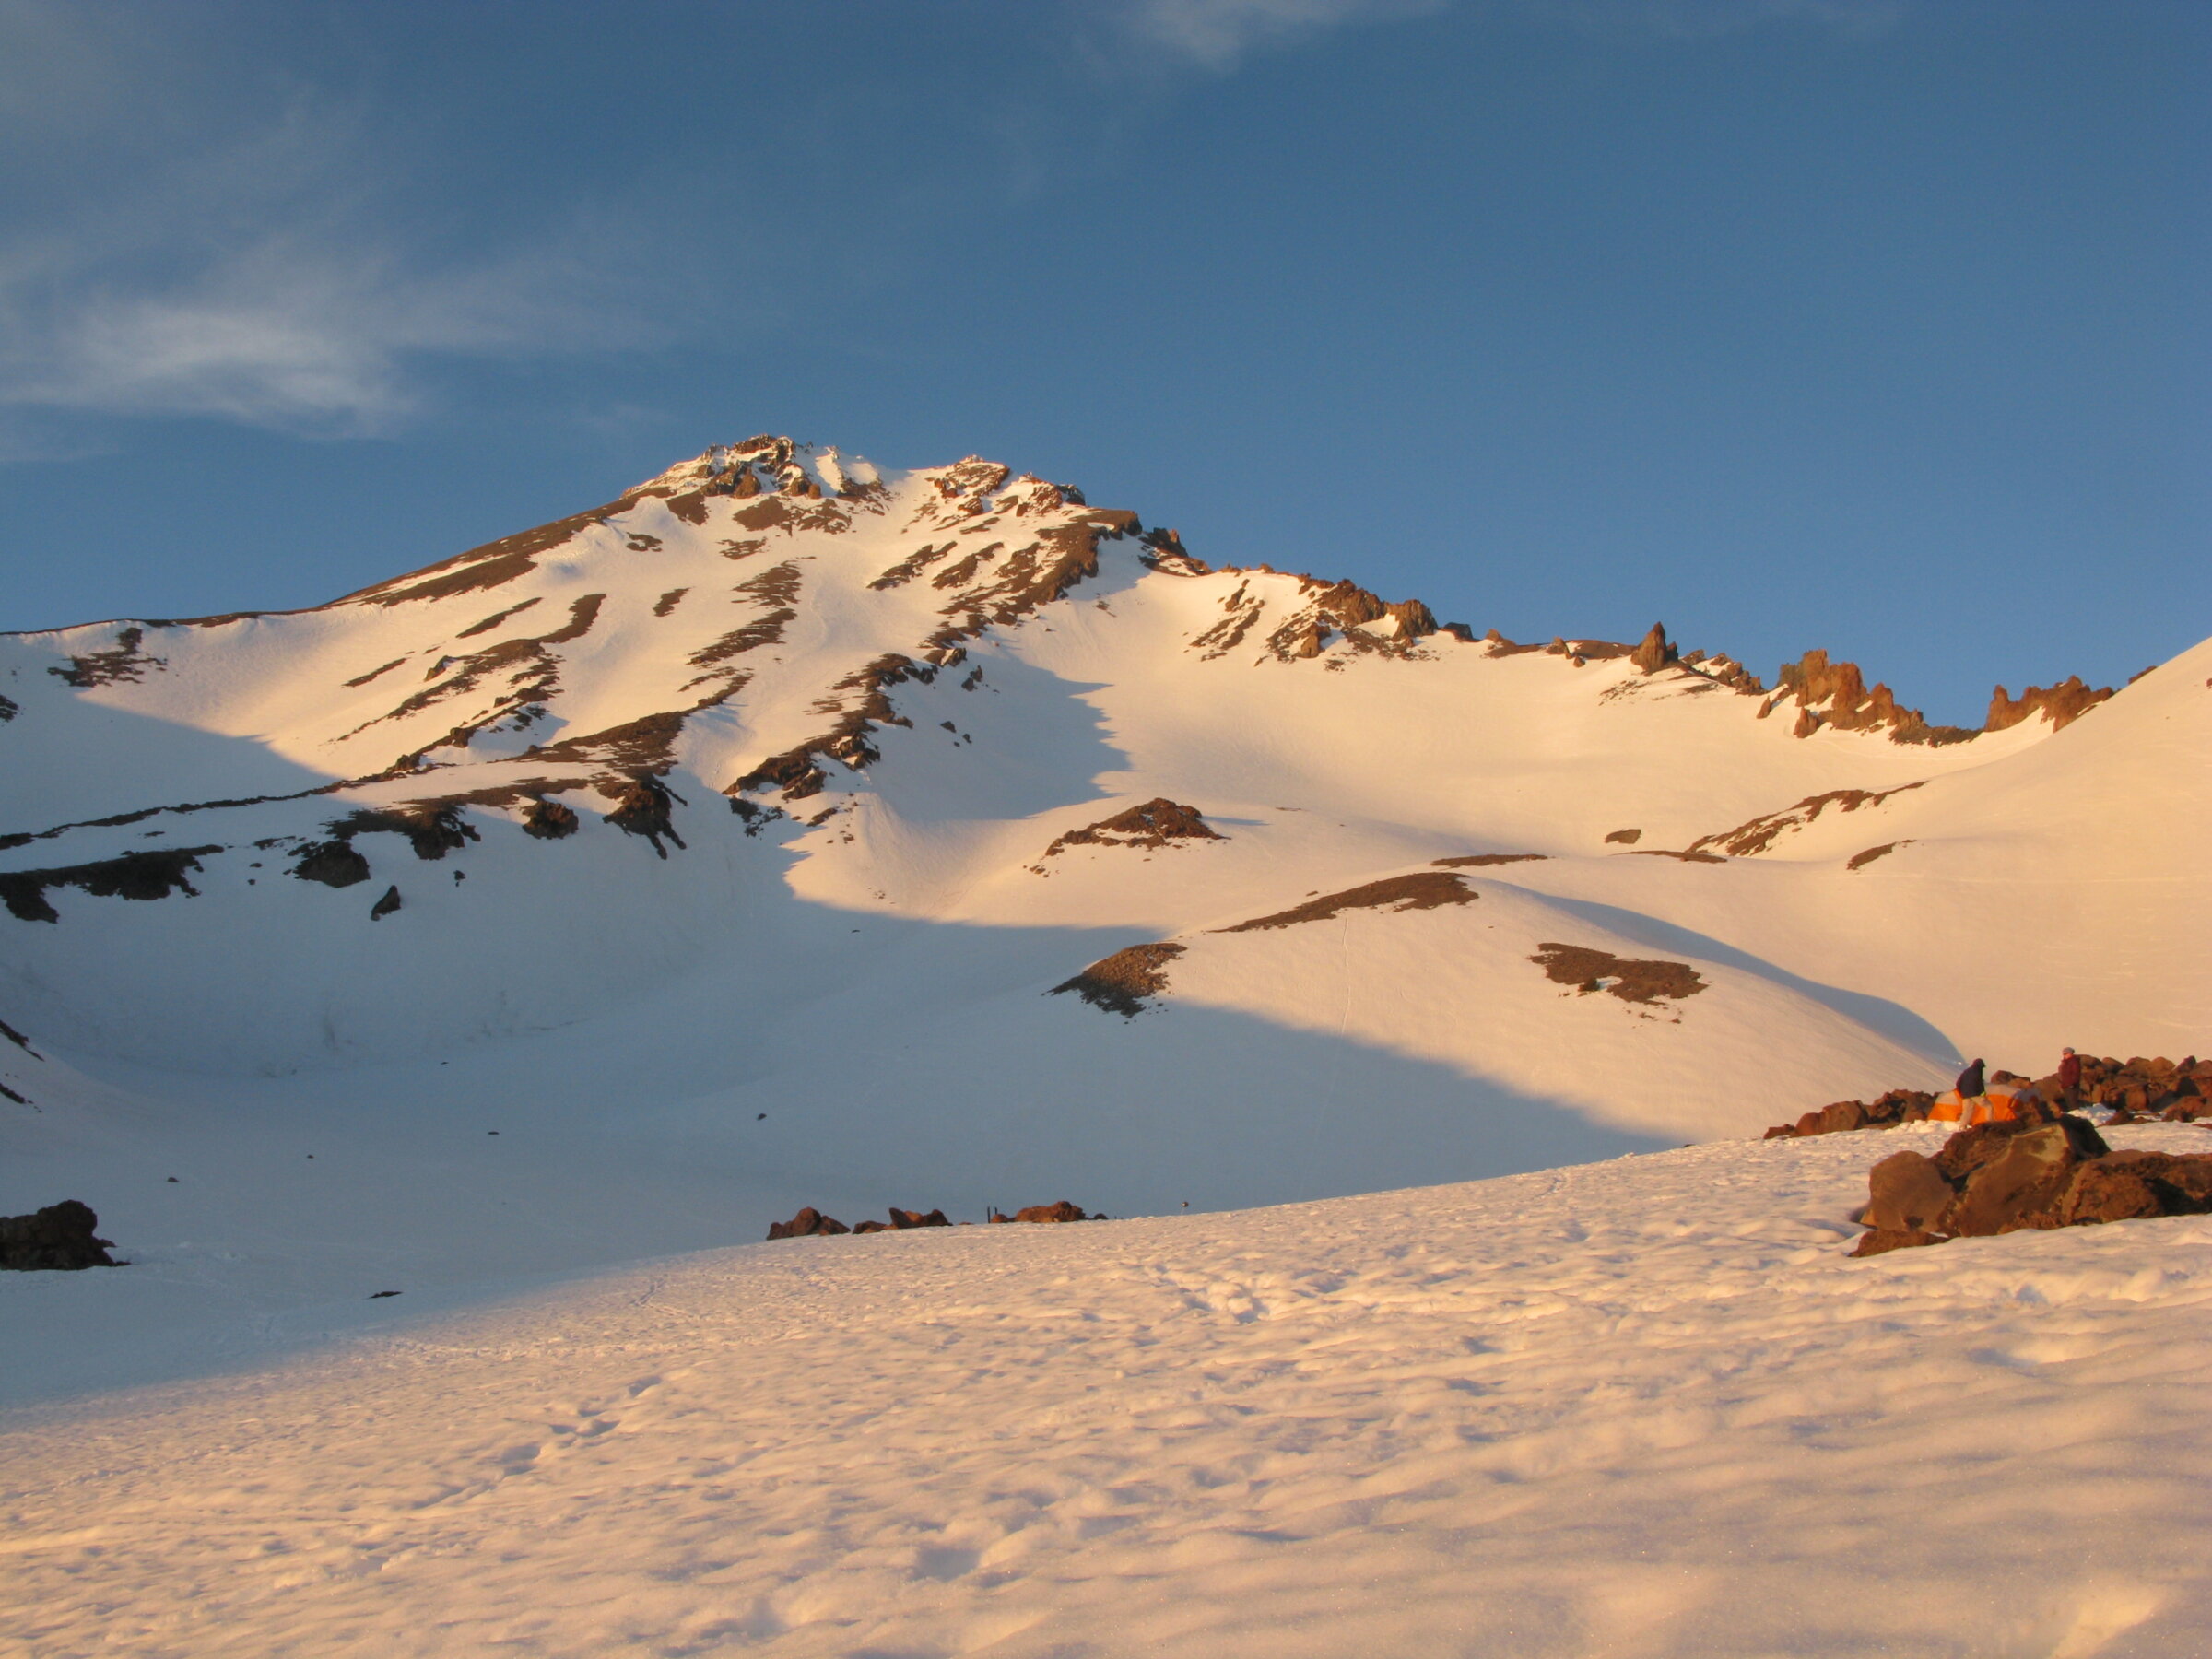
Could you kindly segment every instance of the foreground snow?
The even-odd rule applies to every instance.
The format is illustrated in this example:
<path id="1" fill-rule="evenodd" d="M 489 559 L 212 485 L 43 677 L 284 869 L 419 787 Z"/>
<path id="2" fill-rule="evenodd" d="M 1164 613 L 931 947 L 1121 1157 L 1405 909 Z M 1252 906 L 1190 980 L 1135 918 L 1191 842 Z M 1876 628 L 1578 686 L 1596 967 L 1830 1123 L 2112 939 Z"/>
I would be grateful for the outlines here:
<path id="1" fill-rule="evenodd" d="M 1269 1655 L 2197 1654 L 2211 1608 L 2201 1548 L 2212 1508 L 2212 1218 L 1976 1240 L 1854 1263 L 1842 1255 L 1873 1159 L 1937 1134 L 1918 1129 L 1772 1144 L 1722 1144 L 1481 1182 L 1247 1212 L 1050 1229 L 983 1228 L 717 1250 L 536 1288 L 349 1304 L 378 1324 L 261 1371 L 14 1411 L 0 1444 L 0 1627 L 9 1652 L 300 1654 Z M 44 1343 L 130 1295 L 129 1272 L 41 1280 Z M 2120 1143 L 2202 1150 L 2202 1130 L 2115 1131 Z M 12 1365 L 34 1334 L 17 1321 L 5 1337 Z"/>

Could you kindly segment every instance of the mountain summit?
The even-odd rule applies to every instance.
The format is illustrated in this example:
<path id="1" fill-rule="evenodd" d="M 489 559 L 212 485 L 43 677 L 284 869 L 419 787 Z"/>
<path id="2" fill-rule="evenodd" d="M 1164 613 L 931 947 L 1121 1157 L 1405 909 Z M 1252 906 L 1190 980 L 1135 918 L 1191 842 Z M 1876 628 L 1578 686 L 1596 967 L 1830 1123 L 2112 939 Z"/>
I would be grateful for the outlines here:
<path id="1" fill-rule="evenodd" d="M 302 612 L 112 622 L 0 639 L 0 1012 L 89 1075 L 288 1078 L 301 1100 L 376 1085 L 429 1099 L 490 1084 L 556 1111 L 678 1118 L 732 1169 L 804 1197 L 930 1170 L 1074 1191 L 1115 1208 L 1312 1196 L 1757 1130 L 1830 1099 L 1942 1080 L 1971 1052 L 2041 1065 L 2061 1041 L 2118 1053 L 2196 1047 L 2208 987 L 2200 952 L 2212 647 L 2200 646 L 2114 696 L 2070 685 L 1995 699 L 1988 731 L 1938 728 L 1818 652 L 1765 683 L 1738 662 L 1669 641 L 1512 642 L 1340 580 L 1206 564 L 1171 531 L 981 457 L 897 476 L 831 451 L 765 436 L 705 451 L 606 502 Z"/>

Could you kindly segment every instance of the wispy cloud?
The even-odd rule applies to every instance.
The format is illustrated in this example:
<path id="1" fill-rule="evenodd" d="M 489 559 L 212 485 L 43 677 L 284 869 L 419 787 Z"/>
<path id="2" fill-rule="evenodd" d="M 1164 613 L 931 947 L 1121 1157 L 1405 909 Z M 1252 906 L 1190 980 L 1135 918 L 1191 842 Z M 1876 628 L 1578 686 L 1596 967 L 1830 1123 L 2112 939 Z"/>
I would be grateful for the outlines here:
<path id="1" fill-rule="evenodd" d="M 1873 37 L 1894 29 L 1910 9 L 1910 0 L 1520 0 L 1524 9 L 1594 34 L 1615 37 L 1635 35 L 1693 39 L 1719 36 L 1766 25 L 1793 24 L 1814 27 L 1848 36 Z"/>
<path id="2" fill-rule="evenodd" d="M 1334 27 L 1431 14 L 1444 9 L 1450 0 L 1135 0 L 1125 12 L 1127 25 L 1150 44 L 1207 68 L 1228 69 L 1253 49 L 1284 44 Z"/>
<path id="3" fill-rule="evenodd" d="M 442 254 L 405 230 L 406 152 L 342 96 L 281 84 L 254 108 L 213 111 L 189 61 L 127 48 L 110 53 L 87 39 L 117 20 L 20 0 L 0 3 L 0 139 L 20 158 L 6 184 L 25 201 L 0 239 L 0 408 L 13 407 L 18 430 L 39 410 L 96 416 L 206 416 L 305 432 L 355 434 L 386 429 L 418 407 L 418 371 L 434 357 L 536 353 L 607 344 L 631 327 L 610 303 L 581 233 L 540 235 L 532 243 Z M 118 118 L 135 91 L 152 112 L 142 121 Z M 79 167 L 55 152 L 64 143 L 76 147 Z"/>

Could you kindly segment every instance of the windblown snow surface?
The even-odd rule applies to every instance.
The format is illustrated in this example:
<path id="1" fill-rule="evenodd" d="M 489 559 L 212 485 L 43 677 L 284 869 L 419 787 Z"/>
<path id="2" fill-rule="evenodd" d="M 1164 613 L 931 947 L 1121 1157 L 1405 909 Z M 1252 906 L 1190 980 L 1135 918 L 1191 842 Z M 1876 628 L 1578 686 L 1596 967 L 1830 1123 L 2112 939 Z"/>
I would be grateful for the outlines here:
<path id="1" fill-rule="evenodd" d="M 1135 516 L 981 459 L 904 476 L 770 438 L 710 451 L 601 506 L 302 613 L 100 623 L 0 640 L 0 1215 L 82 1198 L 129 1269 L 0 1277 L 2 1651 L 194 1653 L 2195 1653 L 2205 1223 L 2171 1219 L 1843 1261 L 1867 1164 L 1919 1130 L 1760 1147 L 1761 1128 L 1835 1099 L 1945 1083 L 1966 1056 L 2039 1074 L 2058 1047 L 2170 1056 L 2206 1046 L 2212 642 L 2093 705 L 1951 733 L 1830 685 L 1769 689 L 1730 659 L 1578 639 L 1516 646 L 1338 582 L 1207 565 Z M 1063 1197 L 1135 1220 L 750 1244 L 804 1203 L 854 1222 L 899 1204 L 963 1218 Z"/>
<path id="2" fill-rule="evenodd" d="M 502 1290 L 489 1300 L 378 1301 L 290 1363 L 17 1415 L 1 1446 L 0 1647 L 33 1654 L 1087 1655 L 2201 1655 L 2212 1606 L 2203 1547 L 2212 1512 L 2212 1218 L 1979 1239 L 1854 1262 L 1843 1254 L 1872 1159 L 1940 1135 L 1924 1128 L 1788 1142 L 1719 1144 L 1475 1183 L 1249 1211 L 1057 1227 L 982 1227 L 750 1245 Z M 34 1287 L 49 1312 L 134 1289 L 120 1271 Z M 2128 1143 L 2194 1150 L 2207 1136 L 2181 1127 L 2134 1132 Z"/>

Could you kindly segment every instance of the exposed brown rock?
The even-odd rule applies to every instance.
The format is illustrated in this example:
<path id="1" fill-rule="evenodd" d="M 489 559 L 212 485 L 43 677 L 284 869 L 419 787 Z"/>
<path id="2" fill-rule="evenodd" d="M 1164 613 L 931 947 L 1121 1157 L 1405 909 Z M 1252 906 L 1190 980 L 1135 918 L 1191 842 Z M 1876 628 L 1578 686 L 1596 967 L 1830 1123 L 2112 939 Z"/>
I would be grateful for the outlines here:
<path id="1" fill-rule="evenodd" d="M 1830 661 L 1825 650 L 1807 651 L 1798 662 L 1781 665 L 1775 703 L 1794 695 L 1801 710 L 1794 735 L 1803 737 L 1825 725 L 1841 730 L 1887 730 L 1895 742 L 1940 745 L 1968 740 L 1976 734 L 1964 728 L 1930 725 L 1919 712 L 1900 707 L 1886 684 L 1866 688 L 1856 664 Z"/>
<path id="2" fill-rule="evenodd" d="M 926 1213 L 892 1207 L 888 1212 L 891 1227 L 897 1230 L 933 1227 L 946 1227 L 951 1225 L 942 1209 L 934 1209 Z"/>
<path id="3" fill-rule="evenodd" d="M 525 833 L 539 839 L 560 839 L 577 833 L 580 820 L 573 809 L 557 801 L 538 799 L 531 802 L 524 810 L 523 823 Z"/>
<path id="4" fill-rule="evenodd" d="M 1068 1201 L 1063 1200 L 1056 1203 L 1025 1207 L 1009 1216 L 994 1211 L 989 1218 L 993 1223 L 1055 1224 L 1104 1218 L 1088 1215 L 1078 1206 Z"/>
<path id="5" fill-rule="evenodd" d="M 289 873 L 300 879 L 318 882 L 333 888 L 345 888 L 368 880 L 371 872 L 367 859 L 344 839 L 307 844 Z"/>
<path id="6" fill-rule="evenodd" d="M 1331 919 L 1348 910 L 1386 909 L 1395 913 L 1474 902 L 1479 896 L 1457 877 L 1447 873 L 1424 871 L 1383 879 L 1335 894 L 1317 896 L 1291 909 L 1212 931 L 1226 934 L 1275 929 Z"/>
<path id="7" fill-rule="evenodd" d="M 845 1234 L 853 1230 L 838 1221 L 822 1214 L 811 1206 L 800 1209 L 790 1222 L 771 1223 L 767 1235 L 768 1240 Z M 863 1224 L 881 1229 L 884 1223 Z"/>
<path id="8" fill-rule="evenodd" d="M 1160 849 L 1181 840 L 1228 840 L 1206 823 L 1197 808 L 1159 796 L 1092 824 L 1057 836 L 1043 854 L 1049 858 L 1068 846 L 1091 844 Z"/>
<path id="9" fill-rule="evenodd" d="M 1682 999 L 1699 994 L 1708 986 L 1688 964 L 1662 960 L 1621 959 L 1600 949 L 1546 941 L 1529 960 L 1541 966 L 1553 982 L 1575 986 L 1585 994 L 1604 991 L 1622 1000 L 1648 1004 L 1662 998 Z"/>
<path id="10" fill-rule="evenodd" d="M 457 639 L 468 638 L 488 632 L 511 618 L 541 603 L 542 596 L 532 596 L 495 613 L 459 631 L 453 637 Z M 364 684 L 376 676 L 372 675 L 346 682 L 350 687 Z M 397 666 L 396 663 L 387 666 Z"/>
<path id="11" fill-rule="evenodd" d="M 333 834 L 346 841 L 365 833 L 393 833 L 406 838 L 418 859 L 434 862 L 480 838 L 476 829 L 464 818 L 457 806 L 444 802 L 426 801 L 383 807 L 359 809 L 326 826 Z"/>
<path id="12" fill-rule="evenodd" d="M 65 1200 L 26 1216 L 0 1217 L 0 1270 L 71 1270 L 118 1265 L 109 1253 L 112 1242 L 94 1236 L 99 1222 L 95 1211 L 78 1200 Z"/>
<path id="13" fill-rule="evenodd" d="M 665 860 L 667 853 L 661 841 L 665 837 L 681 849 L 686 845 L 672 822 L 672 805 L 681 802 L 656 776 L 641 775 L 621 782 L 600 784 L 599 793 L 613 802 L 606 820 L 627 833 L 648 838 L 657 855 Z"/>
<path id="14" fill-rule="evenodd" d="M 2066 680 L 2049 688 L 2027 687 L 2017 700 L 2008 697 L 2002 683 L 1994 688 L 1984 729 L 1993 732 L 2009 728 L 2040 712 L 2048 718 L 2053 730 L 2061 729 L 2114 694 L 2113 688 L 2091 688 L 2077 676 L 2070 676 Z"/>
<path id="15" fill-rule="evenodd" d="M 1862 1255 L 1956 1237 L 1988 1237 L 2013 1231 L 2212 1211 L 2212 1154 L 2181 1156 L 2130 1150 L 2113 1152 L 2086 1120 L 2067 1114 L 2052 1121 L 1983 1124 L 1954 1134 L 1932 1159 L 1906 1151 L 1881 1161 L 1870 1173 L 1871 1200 L 1864 1217 L 1873 1230 L 1852 1253 Z"/>
<path id="16" fill-rule="evenodd" d="M 1607 833 L 1604 839 L 1606 843 L 1632 844 L 1640 840 L 1642 832 L 1641 828 L 1626 828 Z"/>
<path id="17" fill-rule="evenodd" d="M 1549 855 L 1530 853 L 1486 853 L 1453 856 L 1432 861 L 1432 866 L 1452 868 L 1494 866 L 1522 862 L 1545 861 Z"/>
<path id="18" fill-rule="evenodd" d="M 387 887 L 386 892 L 372 905 L 370 914 L 371 921 L 379 920 L 400 910 L 403 902 L 396 885 Z"/>
<path id="19" fill-rule="evenodd" d="M 53 888 L 73 888 L 94 897 L 115 897 L 142 901 L 159 900 L 177 891 L 197 897 L 185 873 L 201 869 L 200 858 L 225 851 L 218 844 L 195 847 L 135 852 L 75 865 L 0 873 L 0 901 L 18 919 L 57 923 L 60 916 L 44 896 Z"/>
<path id="20" fill-rule="evenodd" d="M 1050 995 L 1073 992 L 1093 1006 L 1132 1018 L 1146 1008 L 1145 998 L 1164 994 L 1168 987 L 1166 966 L 1186 950 L 1183 945 L 1168 942 L 1133 946 L 1094 963 L 1078 974 L 1053 988 Z"/>
<path id="21" fill-rule="evenodd" d="M 1830 809 L 1847 813 L 1878 805 L 1899 794 L 1924 786 L 1924 780 L 1877 792 L 1859 789 L 1840 789 L 1805 797 L 1789 807 L 1756 818 L 1732 829 L 1701 837 L 1691 843 L 1690 851 L 1715 851 L 1733 856 L 1750 856 L 1766 851 L 1783 831 L 1803 828 Z"/>
<path id="22" fill-rule="evenodd" d="M 1662 624 L 1655 622 L 1642 641 L 1630 654 L 1630 659 L 1636 666 L 1647 675 L 1679 662 L 1679 653 L 1668 641 Z"/>
<path id="23" fill-rule="evenodd" d="M 1934 1160 L 1915 1151 L 1899 1151 L 1877 1162 L 1869 1172 L 1870 1202 L 1864 1214 L 1865 1224 L 1877 1230 L 1933 1233 L 1957 1197 L 1955 1186 Z"/>
<path id="24" fill-rule="evenodd" d="M 165 669 L 167 660 L 140 653 L 145 629 L 134 624 L 118 629 L 115 646 L 107 651 L 70 657 L 68 667 L 52 666 L 47 671 L 77 688 L 88 688 L 122 682 L 141 682 L 145 669 Z"/>
<path id="25" fill-rule="evenodd" d="M 1856 871 L 1895 851 L 1901 846 L 1912 844 L 1910 838 L 1868 848 L 1852 856 L 1846 863 L 1846 870 Z"/>

